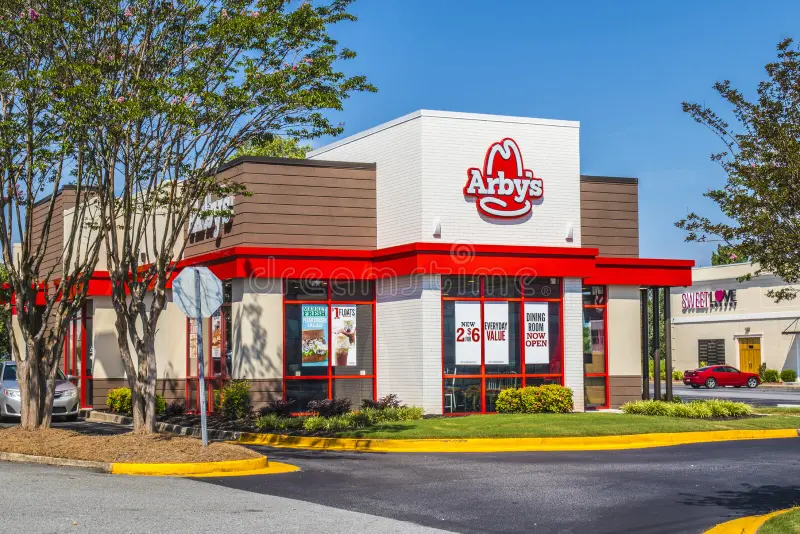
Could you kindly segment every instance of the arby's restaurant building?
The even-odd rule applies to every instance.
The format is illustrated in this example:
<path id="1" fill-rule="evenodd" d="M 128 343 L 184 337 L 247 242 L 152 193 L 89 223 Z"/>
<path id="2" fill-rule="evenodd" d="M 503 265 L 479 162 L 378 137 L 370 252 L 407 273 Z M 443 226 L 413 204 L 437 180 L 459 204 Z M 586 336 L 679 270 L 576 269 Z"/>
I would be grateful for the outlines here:
<path id="1" fill-rule="evenodd" d="M 557 383 L 573 389 L 576 410 L 612 407 L 641 397 L 642 377 L 640 288 L 691 286 L 692 261 L 639 258 L 637 179 L 580 175 L 579 122 L 433 111 L 416 112 L 314 150 L 305 161 L 248 157 L 231 160 L 219 174 L 246 185 L 252 196 L 207 200 L 226 203 L 235 213 L 229 220 L 200 221 L 188 230 L 183 265 L 206 265 L 224 281 L 225 303 L 215 317 L 203 322 L 206 364 L 211 390 L 234 378 L 249 379 L 255 403 L 282 397 L 296 400 L 296 411 L 304 411 L 309 400 L 348 397 L 356 407 L 362 399 L 395 394 L 405 403 L 420 406 L 430 413 L 494 412 L 498 392 L 505 388 Z M 65 370 L 80 377 L 84 406 L 104 407 L 106 390 L 126 384 L 117 349 L 110 298 L 97 289 L 76 323 L 65 354 Z M 193 407 L 198 403 L 196 328 L 171 301 L 165 309 L 157 339 L 159 393 Z"/>

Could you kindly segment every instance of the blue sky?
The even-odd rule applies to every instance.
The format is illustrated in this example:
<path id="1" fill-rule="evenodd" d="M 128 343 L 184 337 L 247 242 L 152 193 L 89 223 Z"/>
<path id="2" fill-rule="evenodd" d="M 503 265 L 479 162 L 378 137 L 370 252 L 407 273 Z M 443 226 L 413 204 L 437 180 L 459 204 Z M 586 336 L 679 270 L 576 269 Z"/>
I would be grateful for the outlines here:
<path id="1" fill-rule="evenodd" d="M 345 111 L 335 117 L 345 123 L 347 135 L 421 108 L 577 120 L 581 122 L 581 172 L 587 174 L 639 177 L 640 183 L 640 253 L 643 257 L 688 258 L 707 266 L 714 245 L 687 243 L 673 223 L 691 210 L 717 216 L 716 206 L 701 195 L 710 187 L 722 186 L 726 177 L 708 156 L 722 147 L 712 133 L 694 122 L 680 110 L 683 99 L 727 110 L 711 88 L 714 81 L 727 79 L 750 95 L 765 76 L 763 66 L 775 58 L 775 46 L 783 37 L 800 37 L 800 2 L 720 0 L 653 2 L 625 1 L 592 2 L 588 1 L 543 2 L 532 0 L 360 0 L 353 9 L 360 19 L 334 30 L 343 45 L 355 50 L 360 56 L 344 65 L 346 72 L 366 74 L 379 89 L 377 94 L 356 95 L 345 103 Z"/>

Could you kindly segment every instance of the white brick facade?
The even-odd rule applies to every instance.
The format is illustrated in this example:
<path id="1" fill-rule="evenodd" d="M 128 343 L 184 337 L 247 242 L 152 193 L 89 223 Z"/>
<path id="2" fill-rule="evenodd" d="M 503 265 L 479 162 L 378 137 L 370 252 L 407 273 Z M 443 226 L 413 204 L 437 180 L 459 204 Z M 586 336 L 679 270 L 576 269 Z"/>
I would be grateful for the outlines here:
<path id="1" fill-rule="evenodd" d="M 313 151 L 309 157 L 314 159 L 368 162 L 377 163 L 377 247 L 381 248 L 413 242 L 430 242 L 580 247 L 580 196 L 579 123 L 575 122 L 422 110 Z M 540 202 L 535 202 L 530 216 L 516 219 L 491 219 L 479 214 L 474 199 L 466 199 L 463 191 L 469 168 L 483 168 L 485 154 L 492 144 L 506 138 L 513 138 L 518 144 L 525 167 L 544 181 L 544 196 Z M 436 219 L 441 222 L 441 238 L 434 237 L 433 230 Z M 567 240 L 567 231 L 572 228 L 572 240 Z"/>
<path id="2" fill-rule="evenodd" d="M 582 292 L 582 278 L 564 278 L 563 313 L 564 359 L 564 385 L 573 390 L 574 411 L 584 411 L 584 371 L 583 348 L 583 315 Z"/>
<path id="3" fill-rule="evenodd" d="M 376 314 L 378 335 L 377 339 L 378 395 L 396 394 L 403 403 L 424 407 L 426 413 L 442 413 L 441 299 L 439 276 L 405 276 L 377 281 L 376 288 L 377 309 Z"/>

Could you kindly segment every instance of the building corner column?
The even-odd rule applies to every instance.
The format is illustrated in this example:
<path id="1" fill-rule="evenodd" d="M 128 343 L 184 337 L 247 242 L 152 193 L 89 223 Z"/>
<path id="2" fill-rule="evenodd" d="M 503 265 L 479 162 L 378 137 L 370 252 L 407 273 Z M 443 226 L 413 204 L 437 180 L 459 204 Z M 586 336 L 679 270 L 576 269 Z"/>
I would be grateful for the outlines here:
<path id="1" fill-rule="evenodd" d="M 563 309 L 564 369 L 564 385 L 573 390 L 574 412 L 583 412 L 585 407 L 584 390 L 583 333 L 582 278 L 564 278 Z"/>

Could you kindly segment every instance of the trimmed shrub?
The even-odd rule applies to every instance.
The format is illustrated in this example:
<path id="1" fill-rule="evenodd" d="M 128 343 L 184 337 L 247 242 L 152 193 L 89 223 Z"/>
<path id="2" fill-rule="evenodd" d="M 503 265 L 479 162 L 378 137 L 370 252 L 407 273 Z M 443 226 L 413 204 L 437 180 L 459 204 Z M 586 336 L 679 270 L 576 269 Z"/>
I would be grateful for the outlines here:
<path id="1" fill-rule="evenodd" d="M 106 403 L 110 410 L 115 413 L 128 415 L 132 414 L 132 403 L 131 390 L 128 388 L 124 387 L 109 390 L 107 397 Z"/>
<path id="2" fill-rule="evenodd" d="M 112 412 L 128 416 L 132 415 L 132 397 L 130 389 L 125 387 L 109 390 L 107 397 L 106 404 Z M 166 402 L 162 395 L 156 394 L 155 404 L 156 414 L 163 414 L 166 410 Z"/>
<path id="3" fill-rule="evenodd" d="M 312 416 L 303 419 L 303 429 L 308 432 L 319 432 L 325 430 L 326 424 L 325 418 L 318 416 Z"/>
<path id="4" fill-rule="evenodd" d="M 260 431 L 281 432 L 300 429 L 304 427 L 304 418 L 290 417 L 284 417 L 280 416 L 275 413 L 264 415 L 256 419 L 255 424 L 256 428 Z"/>
<path id="5" fill-rule="evenodd" d="M 794 370 L 790 369 L 785 369 L 781 372 L 780 377 L 782 382 L 795 382 L 797 378 L 797 374 Z"/>
<path id="6" fill-rule="evenodd" d="M 259 415 L 264 416 L 274 414 L 280 417 L 290 417 L 292 412 L 294 411 L 295 400 L 293 399 L 286 400 L 282 399 L 278 399 L 269 402 L 259 410 Z"/>
<path id="7" fill-rule="evenodd" d="M 775 383 L 780 381 L 780 376 L 777 370 L 773 369 L 766 369 L 763 374 L 763 381 L 769 383 Z"/>
<path id="8" fill-rule="evenodd" d="M 653 400 L 629 402 L 622 406 L 622 411 L 627 414 L 657 416 L 692 418 L 699 419 L 733 417 L 743 417 L 753 414 L 753 407 L 744 403 L 714 399 L 693 401 L 687 404 Z"/>
<path id="9" fill-rule="evenodd" d="M 371 408 L 362 409 L 356 416 L 354 420 L 358 422 L 359 426 L 367 426 L 380 424 L 390 422 L 404 421 L 421 419 L 424 413 L 423 408 L 403 406 L 398 408 L 375 409 Z"/>
<path id="10" fill-rule="evenodd" d="M 252 409 L 250 395 L 250 383 L 246 380 L 232 380 L 230 383 L 215 392 L 215 406 L 222 414 L 227 419 L 243 419 L 250 415 Z M 219 392 L 219 400 L 217 401 L 216 393 Z"/>
<path id="11" fill-rule="evenodd" d="M 684 372 L 679 370 L 673 370 L 672 375 L 673 382 L 674 381 L 683 381 L 684 377 Z"/>
<path id="12" fill-rule="evenodd" d="M 495 405 L 498 413 L 570 413 L 573 409 L 573 403 L 572 390 L 563 386 L 552 384 L 553 385 L 531 386 L 520 389 L 509 388 L 501 391 L 498 396 Z"/>
<path id="13" fill-rule="evenodd" d="M 363 399 L 361 405 L 361 409 L 369 408 L 381 410 L 389 408 L 399 408 L 401 404 L 396 394 L 389 394 L 377 400 Z"/>
<path id="14" fill-rule="evenodd" d="M 308 410 L 317 415 L 323 417 L 334 417 L 350 412 L 352 402 L 347 398 L 341 399 L 331 399 L 313 400 L 308 403 Z"/>

